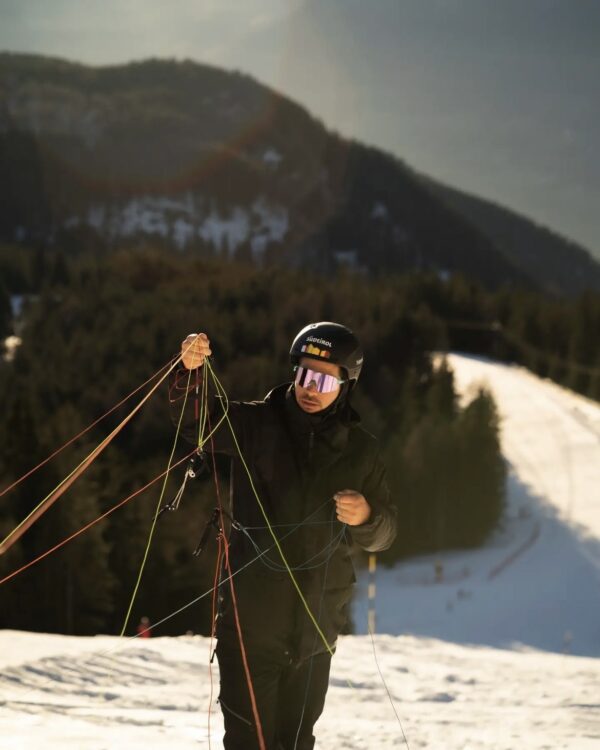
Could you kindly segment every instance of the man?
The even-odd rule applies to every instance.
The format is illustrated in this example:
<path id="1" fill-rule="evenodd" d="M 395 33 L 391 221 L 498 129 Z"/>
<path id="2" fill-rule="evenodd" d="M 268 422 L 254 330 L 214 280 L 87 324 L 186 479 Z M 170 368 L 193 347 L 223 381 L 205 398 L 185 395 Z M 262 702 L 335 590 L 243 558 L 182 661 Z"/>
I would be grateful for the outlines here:
<path id="1" fill-rule="evenodd" d="M 352 541 L 370 552 L 387 548 L 395 537 L 395 516 L 375 438 L 359 426 L 359 418 L 349 402 L 364 360 L 358 340 L 348 328 L 328 321 L 307 325 L 296 336 L 289 351 L 295 381 L 274 388 L 262 402 L 230 402 L 228 414 L 243 457 L 253 477 L 250 482 L 227 423 L 220 426 L 207 448 L 232 457 L 230 514 L 234 520 L 229 541 L 236 603 L 232 598 L 227 580 L 220 587 L 217 626 L 217 650 L 221 679 L 220 703 L 225 722 L 225 750 L 253 750 L 260 747 L 250 696 L 253 692 L 266 750 L 309 750 L 314 747 L 313 726 L 323 709 L 328 684 L 330 661 L 337 637 L 346 624 L 354 576 L 349 550 Z M 189 370 L 201 367 L 212 351 L 206 334 L 191 334 L 182 343 L 182 363 Z M 184 368 L 175 375 L 170 398 L 176 410 L 190 380 Z M 246 680 L 234 611 L 237 607 L 252 684 L 252 692 Z M 222 413 L 222 406 L 211 409 L 213 427 Z M 253 485 L 271 525 L 270 530 L 254 494 Z M 188 431 L 191 440 L 197 439 L 198 425 Z M 281 553 L 274 544 L 273 532 L 278 537 Z M 301 598 L 291 576 L 302 592 Z"/>
<path id="2" fill-rule="evenodd" d="M 150 638 L 152 635 L 152 631 L 149 619 L 147 616 L 142 616 L 136 630 L 137 634 L 140 638 Z"/>

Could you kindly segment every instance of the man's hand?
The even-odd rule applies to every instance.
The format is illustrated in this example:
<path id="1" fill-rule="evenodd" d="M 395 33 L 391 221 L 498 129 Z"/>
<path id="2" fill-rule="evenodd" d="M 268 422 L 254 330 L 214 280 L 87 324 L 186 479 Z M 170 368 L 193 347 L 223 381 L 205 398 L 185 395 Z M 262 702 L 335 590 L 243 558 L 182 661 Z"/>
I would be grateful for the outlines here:
<path id="1" fill-rule="evenodd" d="M 181 345 L 181 350 L 182 362 L 187 369 L 194 369 L 204 364 L 204 358 L 211 355 L 210 343 L 208 337 L 203 333 L 198 334 L 192 334 L 188 335 Z"/>
<path id="2" fill-rule="evenodd" d="M 351 526 L 357 526 L 366 522 L 370 518 L 371 512 L 371 508 L 362 494 L 349 488 L 335 493 L 334 498 L 336 504 L 337 518 L 341 522 Z"/>

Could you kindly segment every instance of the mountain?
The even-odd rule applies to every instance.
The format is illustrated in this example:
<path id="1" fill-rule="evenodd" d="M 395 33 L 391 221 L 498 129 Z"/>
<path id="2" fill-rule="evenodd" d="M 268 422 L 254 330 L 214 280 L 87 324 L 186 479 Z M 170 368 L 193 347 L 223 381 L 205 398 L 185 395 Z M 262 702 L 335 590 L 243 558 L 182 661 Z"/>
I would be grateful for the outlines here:
<path id="1" fill-rule="evenodd" d="M 539 287 L 550 292 L 576 293 L 587 286 L 600 289 L 600 266 L 589 259 L 584 275 L 564 254 L 553 263 L 550 277 L 543 246 L 530 264 L 523 264 L 484 222 L 477 222 L 468 210 L 440 195 L 406 164 L 389 155 L 332 133 L 300 106 L 244 75 L 186 61 L 156 60 L 98 68 L 43 57 L 0 53 L 0 240 L 77 251 L 90 248 L 101 251 L 119 244 L 150 239 L 180 250 L 304 266 L 330 274 L 342 265 L 371 275 L 418 270 L 435 271 L 443 277 L 458 271 L 494 287 L 504 284 Z"/>
<path id="2" fill-rule="evenodd" d="M 497 205 L 425 177 L 424 182 L 434 195 L 467 219 L 494 242 L 497 248 L 526 274 L 542 282 L 545 287 L 559 294 L 566 291 L 575 292 L 587 285 L 595 289 L 600 288 L 600 265 L 586 249 L 548 229 L 514 212 Z"/>

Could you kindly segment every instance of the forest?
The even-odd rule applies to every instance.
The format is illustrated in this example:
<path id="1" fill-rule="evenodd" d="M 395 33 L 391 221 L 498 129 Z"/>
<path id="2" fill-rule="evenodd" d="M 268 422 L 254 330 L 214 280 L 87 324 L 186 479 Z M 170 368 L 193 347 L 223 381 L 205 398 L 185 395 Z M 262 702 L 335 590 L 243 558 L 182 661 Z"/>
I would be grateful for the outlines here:
<path id="1" fill-rule="evenodd" d="M 15 327 L 23 342 L 0 368 L 0 389 L 5 416 L 0 429 L 2 491 L 173 359 L 186 333 L 202 330 L 210 335 L 214 353 L 214 367 L 231 399 L 260 399 L 276 384 L 290 380 L 289 345 L 296 332 L 308 322 L 333 318 L 353 328 L 365 346 L 365 365 L 353 401 L 366 427 L 380 439 L 399 516 L 399 535 L 392 549 L 381 556 L 384 564 L 427 551 L 480 545 L 501 519 L 506 468 L 500 453 L 497 412 L 491 396 L 483 390 L 460 407 L 450 371 L 442 358 L 435 366 L 431 352 L 447 350 L 452 330 L 443 319 L 482 315 L 485 291 L 459 278 L 444 284 L 434 277 L 410 275 L 369 281 L 359 274 L 341 273 L 334 280 L 300 271 L 179 255 L 148 246 L 118 250 L 104 257 L 55 255 L 49 264 L 34 253 L 2 254 L 3 306 L 22 294 L 22 311 L 16 323 L 5 314 L 3 336 Z M 89 531 L 3 585 L 0 626 L 69 633 L 120 632 L 145 547 L 160 491 L 159 481 Z M 36 557 L 165 471 L 174 436 L 165 385 L 72 487 L 0 560 L 0 579 Z M 131 622 L 145 614 L 155 622 L 211 588 L 214 569 L 215 540 L 199 559 L 192 555 L 215 504 L 214 487 L 210 475 L 187 488 L 179 510 L 160 517 Z M 141 392 L 0 499 L 0 534 L 2 538 L 94 448 L 141 398 Z M 162 633 L 207 632 L 210 602 L 207 596 L 164 625 Z M 173 498 L 183 478 L 183 466 L 174 471 L 165 490 L 165 502 Z M 464 335 L 499 346 L 489 331 L 469 330 Z M 189 445 L 177 445 L 175 461 L 189 452 Z"/>
<path id="2" fill-rule="evenodd" d="M 295 270 L 170 252 L 148 244 L 104 254 L 53 255 L 7 246 L 0 248 L 2 337 L 16 332 L 22 341 L 13 358 L 5 357 L 0 366 L 0 390 L 5 417 L 0 427 L 1 492 L 173 359 L 187 333 L 203 330 L 212 338 L 214 367 L 231 399 L 260 399 L 276 384 L 290 380 L 289 346 L 294 334 L 309 321 L 334 319 L 353 328 L 365 346 L 365 365 L 353 401 L 366 426 L 381 442 L 399 518 L 399 533 L 393 548 L 379 556 L 385 565 L 420 553 L 481 545 L 502 520 L 506 467 L 500 452 L 498 415 L 491 395 L 482 389 L 461 405 L 442 353 L 456 349 L 520 364 L 594 398 L 600 398 L 600 298 L 590 292 L 570 300 L 507 287 L 494 291 L 458 275 L 443 279 L 433 274 L 408 274 L 372 279 L 347 271 L 332 277 Z M 69 633 L 120 632 L 141 563 L 160 492 L 159 481 L 84 534 L 3 585 L 0 626 Z M 38 556 L 165 471 L 174 436 L 165 385 L 61 499 L 0 560 L 0 579 Z M 188 486 L 179 510 L 160 517 L 131 622 L 146 614 L 155 622 L 211 589 L 216 546 L 213 538 L 201 558 L 192 556 L 215 504 L 214 483 L 209 475 Z M 140 399 L 145 389 L 0 499 L 0 534 L 2 538 L 94 448 Z M 161 626 L 163 633 L 208 632 L 210 603 L 207 596 Z M 172 500 L 185 472 L 182 465 L 170 476 L 163 498 Z M 175 461 L 186 454 L 190 446 L 179 444 Z M 18 317 L 13 316 L 15 300 L 20 301 Z"/>

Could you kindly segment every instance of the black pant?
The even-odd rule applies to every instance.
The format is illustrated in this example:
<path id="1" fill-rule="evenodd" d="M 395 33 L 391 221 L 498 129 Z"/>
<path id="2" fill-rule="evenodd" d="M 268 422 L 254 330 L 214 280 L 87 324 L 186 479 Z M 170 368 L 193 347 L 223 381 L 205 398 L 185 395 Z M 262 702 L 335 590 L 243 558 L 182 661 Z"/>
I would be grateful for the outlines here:
<path id="1" fill-rule="evenodd" d="M 285 651 L 276 652 L 249 649 L 247 655 L 259 717 L 267 750 L 313 750 L 315 739 L 312 729 L 323 710 L 328 685 L 331 656 L 327 653 L 317 655 L 298 664 L 293 664 Z M 225 727 L 224 750 L 258 750 L 260 747 L 250 700 L 248 685 L 238 644 L 219 640 L 217 650 L 220 672 L 220 693 L 219 700 L 223 714 Z"/>

